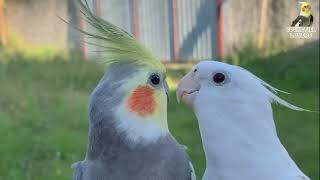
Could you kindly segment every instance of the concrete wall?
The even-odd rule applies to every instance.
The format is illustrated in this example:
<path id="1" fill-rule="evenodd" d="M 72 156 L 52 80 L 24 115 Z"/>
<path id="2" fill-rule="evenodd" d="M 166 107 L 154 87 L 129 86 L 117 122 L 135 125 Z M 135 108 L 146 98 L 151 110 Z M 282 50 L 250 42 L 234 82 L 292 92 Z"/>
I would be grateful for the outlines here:
<path id="1" fill-rule="evenodd" d="M 9 26 L 9 32 L 13 31 L 20 34 L 24 39 L 27 43 L 34 45 L 51 45 L 63 48 L 67 47 L 68 26 L 57 17 L 57 15 L 64 17 L 68 17 L 67 10 L 67 5 L 66 0 L 7 0 L 6 3 L 5 14 L 8 26 Z"/>

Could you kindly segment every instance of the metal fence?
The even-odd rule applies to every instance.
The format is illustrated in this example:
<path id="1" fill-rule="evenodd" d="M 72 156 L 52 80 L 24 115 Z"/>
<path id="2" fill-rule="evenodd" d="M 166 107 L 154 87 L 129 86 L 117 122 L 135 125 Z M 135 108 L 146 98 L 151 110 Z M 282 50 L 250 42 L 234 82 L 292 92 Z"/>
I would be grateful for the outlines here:
<path id="1" fill-rule="evenodd" d="M 213 59 L 216 55 L 216 9 L 214 0 L 90 0 L 89 2 L 92 6 L 92 10 L 101 17 L 131 33 L 149 48 L 156 55 L 164 61 L 184 60 Z M 88 56 L 96 56 L 93 46 L 87 45 L 87 52 Z"/>

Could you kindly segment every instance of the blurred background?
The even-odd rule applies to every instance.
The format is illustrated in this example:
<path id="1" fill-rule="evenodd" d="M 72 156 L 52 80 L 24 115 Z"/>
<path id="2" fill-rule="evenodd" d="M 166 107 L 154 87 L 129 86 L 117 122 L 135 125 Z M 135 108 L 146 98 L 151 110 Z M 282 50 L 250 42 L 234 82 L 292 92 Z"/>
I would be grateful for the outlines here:
<path id="1" fill-rule="evenodd" d="M 87 141 L 87 133 L 88 129 L 86 108 L 89 95 L 103 74 L 104 68 L 100 63 L 101 57 L 96 47 L 87 43 L 88 39 L 72 27 L 78 27 L 83 30 L 89 30 L 81 17 L 74 0 L 0 0 L 0 180 L 66 180 L 71 178 L 72 171 L 71 164 L 84 158 Z M 168 109 L 169 128 L 179 142 L 189 147 L 188 151 L 193 161 L 198 177 L 201 177 L 205 168 L 205 163 L 201 141 L 196 120 L 191 110 L 182 105 L 178 105 L 175 99 L 175 87 L 178 80 L 199 60 L 212 59 L 239 65 L 248 69 L 277 88 L 291 92 L 291 95 L 280 95 L 285 99 L 299 106 L 313 110 L 319 110 L 319 1 L 310 0 L 314 19 L 313 27 L 315 31 L 310 38 L 290 38 L 287 28 L 300 13 L 298 0 L 146 0 L 88 0 L 93 12 L 97 15 L 123 28 L 143 43 L 164 62 L 168 69 L 168 79 L 171 90 L 171 99 Z M 296 112 L 274 105 L 274 114 L 278 132 L 282 142 L 302 170 L 312 179 L 319 179 L 319 114 L 314 113 Z M 69 25 L 60 19 L 69 21 Z"/>

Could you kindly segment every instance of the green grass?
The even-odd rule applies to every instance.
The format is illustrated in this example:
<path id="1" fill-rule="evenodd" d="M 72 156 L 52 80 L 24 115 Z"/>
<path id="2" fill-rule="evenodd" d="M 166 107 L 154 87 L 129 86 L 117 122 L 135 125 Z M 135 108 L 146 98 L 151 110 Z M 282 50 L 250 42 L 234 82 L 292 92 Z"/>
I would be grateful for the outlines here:
<path id="1" fill-rule="evenodd" d="M 72 169 L 69 167 L 72 163 L 83 159 L 87 141 L 87 116 L 86 112 L 88 96 L 90 92 L 95 86 L 102 75 L 103 69 L 94 63 L 86 63 L 79 61 L 68 61 L 58 60 L 44 63 L 40 61 L 32 62 L 16 56 L 16 60 L 11 61 L 7 64 L 0 64 L 0 175 L 0 180 L 66 180 L 71 178 Z M 265 59 L 259 59 L 250 64 L 243 65 L 276 87 L 292 92 L 290 96 L 286 95 L 282 97 L 297 105 L 314 110 L 319 110 L 319 54 L 319 42 L 299 49 L 294 50 Z M 319 179 L 319 119 L 318 114 L 292 111 L 282 107 L 274 106 L 274 114 L 280 138 L 294 159 L 305 173 L 313 179 Z M 183 105 L 178 105 L 175 99 L 174 92 L 171 92 L 171 100 L 169 106 L 169 121 L 170 129 L 179 142 L 188 146 L 188 151 L 193 161 L 196 170 L 199 177 L 203 174 L 205 163 L 200 137 L 195 117 L 191 111 Z M 187 70 L 170 70 L 169 75 L 175 79 L 179 79 Z"/>

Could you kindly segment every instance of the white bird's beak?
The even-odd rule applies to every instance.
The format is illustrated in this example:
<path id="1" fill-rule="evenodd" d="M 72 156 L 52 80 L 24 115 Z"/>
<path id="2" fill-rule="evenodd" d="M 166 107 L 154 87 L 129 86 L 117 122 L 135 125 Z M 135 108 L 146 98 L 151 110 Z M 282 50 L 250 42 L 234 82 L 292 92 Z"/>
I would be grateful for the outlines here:
<path id="1" fill-rule="evenodd" d="M 193 103 L 200 89 L 200 85 L 197 81 L 196 82 L 192 76 L 192 72 L 190 72 L 184 76 L 180 81 L 178 84 L 177 91 L 176 89 L 176 94 L 178 102 L 181 100 L 188 105 L 192 107 L 193 105 Z"/>

